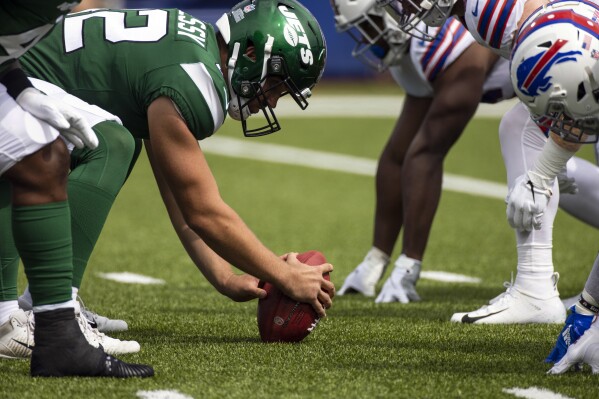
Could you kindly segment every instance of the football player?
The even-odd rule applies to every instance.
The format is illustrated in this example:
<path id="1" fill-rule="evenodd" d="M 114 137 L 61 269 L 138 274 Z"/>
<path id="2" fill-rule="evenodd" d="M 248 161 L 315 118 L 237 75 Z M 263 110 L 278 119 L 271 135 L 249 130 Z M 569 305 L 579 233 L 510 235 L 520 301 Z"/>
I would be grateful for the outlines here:
<path id="1" fill-rule="evenodd" d="M 311 304 L 322 317 L 332 302 L 335 287 L 322 276 L 333 269 L 329 263 L 313 267 L 300 264 L 294 252 L 280 258 L 266 248 L 221 197 L 198 140 L 206 139 L 219 129 L 227 112 L 241 123 L 245 136 L 261 136 L 281 129 L 274 110 L 280 95 L 289 94 L 303 110 L 307 105 L 307 98 L 322 75 L 326 53 L 324 38 L 317 22 L 307 9 L 294 0 L 268 1 L 242 1 L 217 21 L 218 32 L 213 26 L 176 9 L 121 10 L 94 10 L 70 15 L 43 41 L 25 56 L 23 64 L 29 74 L 59 86 L 67 92 L 118 116 L 124 124 L 121 134 L 144 144 L 159 188 L 173 225 L 191 259 L 219 291 L 235 300 L 247 300 L 264 296 L 265 292 L 258 287 L 258 279 L 272 282 L 293 298 Z M 114 197 L 109 197 L 110 202 L 98 208 L 94 204 L 99 195 L 83 186 L 79 187 L 88 204 L 80 216 L 102 219 L 91 233 L 86 223 L 80 222 L 81 233 L 96 239 Z M 264 125 L 248 124 L 248 116 L 260 112 L 264 117 Z M 230 263 L 249 274 L 238 276 L 232 272 Z M 100 149 L 114 137 L 100 139 Z"/>
<path id="2" fill-rule="evenodd" d="M 3 294 L 0 301 L 0 357 L 20 357 L 22 352 L 31 352 L 30 372 L 32 376 L 68 376 L 148 377 L 154 375 L 151 366 L 127 364 L 106 354 L 103 349 L 94 347 L 87 342 L 75 319 L 74 304 L 71 297 L 72 263 L 72 246 L 69 208 L 66 189 L 68 169 L 68 154 L 66 144 L 59 136 L 80 148 L 84 146 L 95 148 L 98 144 L 97 138 L 85 121 L 70 107 L 44 95 L 34 88 L 20 68 L 18 58 L 47 34 L 60 19 L 79 2 L 49 1 L 14 1 L 0 5 L 2 48 L 0 59 L 0 173 L 10 184 L 11 194 L 4 194 L 0 211 L 5 216 L 12 211 L 12 236 L 23 261 L 31 289 L 33 311 L 36 333 L 33 339 L 30 333 L 34 321 L 16 306 L 16 274 L 18 265 L 17 261 L 2 263 L 3 277 L 0 281 Z M 5 279 L 7 272 L 11 278 Z"/>
<path id="3" fill-rule="evenodd" d="M 596 53 L 599 46 L 599 26 L 597 19 L 599 8 L 595 3 L 583 1 L 556 1 L 538 10 L 530 16 L 518 31 L 512 54 L 511 74 L 517 96 L 529 109 L 532 117 L 551 131 L 551 135 L 535 163 L 521 179 L 522 183 L 509 193 L 507 200 L 509 223 L 520 229 L 539 229 L 542 225 L 542 216 L 551 202 L 552 195 L 547 186 L 584 142 L 597 142 L 599 137 L 598 66 Z M 554 348 L 547 358 L 546 362 L 556 362 L 549 374 L 560 374 L 581 363 L 589 363 L 594 373 L 599 373 L 599 325 L 596 321 L 599 310 L 599 255 L 594 263 L 579 301 L 573 306 Z"/>
<path id="4" fill-rule="evenodd" d="M 356 292 L 374 297 L 376 284 L 384 273 L 400 231 L 403 226 L 403 240 L 402 253 L 395 262 L 395 267 L 375 302 L 407 302 L 421 300 L 415 288 L 419 277 L 422 261 L 434 216 L 440 199 L 444 158 L 470 120 L 480 101 L 495 102 L 514 96 L 508 74 L 507 62 L 483 47 L 478 45 L 457 20 L 448 21 L 443 27 L 434 29 L 439 34 L 433 42 L 412 39 L 400 30 L 391 18 L 371 0 L 350 1 L 346 0 L 332 0 L 337 30 L 349 33 L 357 43 L 352 53 L 355 57 L 380 71 L 389 68 L 393 77 L 406 92 L 404 106 L 379 160 L 376 178 L 376 207 L 373 245 L 363 260 L 346 279 L 338 294 Z"/>
<path id="5" fill-rule="evenodd" d="M 550 129 L 551 135 L 533 166 L 509 194 L 507 199 L 509 223 L 520 229 L 537 229 L 543 226 L 543 216 L 552 201 L 552 195 L 547 186 L 584 142 L 597 142 L 599 137 L 598 66 L 596 51 L 599 46 L 599 26 L 597 19 L 599 8 L 594 2 L 556 1 L 534 12 L 519 29 L 512 54 L 511 75 L 517 95 L 529 109 L 534 120 Z M 554 348 L 545 361 L 556 363 L 548 373 L 560 374 L 580 363 L 587 363 L 591 365 L 593 373 L 599 373 L 599 326 L 595 321 L 599 312 L 599 255 L 595 261 L 579 301 L 573 306 Z"/>
<path id="6" fill-rule="evenodd" d="M 552 259 L 552 227 L 558 203 L 558 189 L 553 180 L 542 182 L 538 176 L 532 175 L 531 179 L 539 185 L 543 184 L 556 198 L 536 222 L 538 228 L 542 223 L 544 228 L 537 230 L 530 225 L 525 229 L 513 224 L 514 210 L 512 206 L 507 207 L 508 220 L 516 232 L 518 261 L 516 281 L 508 285 L 507 290 L 476 311 L 467 313 L 457 313 L 452 316 L 453 321 L 484 323 L 502 323 L 547 321 L 546 314 L 557 314 L 559 310 L 557 284 L 558 275 L 554 271 Z M 509 58 L 518 29 L 534 10 L 546 3 L 542 0 L 467 1 L 439 0 L 419 3 L 408 0 L 376 0 L 396 20 L 401 28 L 412 35 L 425 40 L 431 40 L 430 28 L 443 23 L 451 14 L 460 18 L 476 40 L 504 58 Z M 500 137 L 510 192 L 517 188 L 525 188 L 528 180 L 522 177 L 532 166 L 547 140 L 548 130 L 544 127 L 537 128 L 526 116 L 527 110 L 521 105 L 517 105 L 503 117 L 500 126 Z M 569 206 L 569 212 L 577 216 L 591 216 L 586 221 L 595 226 L 597 209 L 591 205 L 597 201 L 587 202 L 583 195 L 564 196 L 567 200 L 559 204 Z M 588 185 L 580 192 L 597 198 L 597 184 L 590 177 L 594 175 L 586 171 L 579 174 L 581 184 Z M 567 184 L 572 178 L 566 176 L 557 180 Z M 590 165 L 580 161 L 581 166 L 590 170 Z M 567 173 L 571 173 L 577 167 L 571 167 Z M 576 208 L 586 210 L 580 213 Z"/>
<path id="7" fill-rule="evenodd" d="M 383 273 L 403 222 L 404 234 L 402 253 L 395 263 L 396 267 L 376 302 L 400 301 L 405 303 L 419 299 L 415 287 L 431 225 L 440 195 L 443 159 L 471 117 L 481 98 L 483 102 L 496 102 L 514 95 L 509 75 L 508 62 L 477 44 L 457 20 L 447 20 L 442 28 L 431 28 L 429 32 L 435 37 L 431 43 L 415 38 L 409 39 L 398 29 L 397 24 L 376 7 L 374 0 L 350 1 L 334 0 L 338 30 L 350 33 L 357 40 L 353 55 L 379 70 L 389 67 L 392 74 L 407 93 L 405 106 L 379 162 L 377 174 L 377 203 L 373 246 L 361 264 L 347 278 L 339 293 L 358 292 L 368 296 L 374 296 L 375 285 Z M 518 322 L 546 321 L 561 322 L 566 316 L 558 296 L 535 315 L 525 314 Z M 523 130 L 517 128 L 525 125 L 527 114 L 518 113 L 517 123 L 503 130 L 512 133 L 501 139 L 504 147 L 515 148 L 523 143 Z M 514 151 L 507 168 L 511 172 L 526 162 L 525 151 Z M 570 165 L 578 177 L 595 165 L 575 158 Z M 500 322 L 500 318 L 470 319 L 461 314 L 458 321 L 479 322 Z M 466 90 L 453 87 L 471 76 L 477 77 L 478 81 L 467 81 L 474 86 Z M 588 222 L 599 226 L 599 211 L 583 218 Z M 477 75 L 470 75 L 469 68 L 477 68 Z M 410 190 L 401 190 L 405 182 L 409 182 Z M 537 127 L 533 124 L 533 135 L 540 135 Z M 592 192 L 599 201 L 599 189 Z M 469 60 L 473 53 L 477 61 Z"/>

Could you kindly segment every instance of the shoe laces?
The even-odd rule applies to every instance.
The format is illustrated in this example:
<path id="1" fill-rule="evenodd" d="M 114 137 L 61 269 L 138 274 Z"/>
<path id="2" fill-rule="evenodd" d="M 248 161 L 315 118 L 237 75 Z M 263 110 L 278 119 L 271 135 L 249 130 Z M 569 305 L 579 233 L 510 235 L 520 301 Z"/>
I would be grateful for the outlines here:
<path id="1" fill-rule="evenodd" d="M 93 340 L 100 344 L 105 340 L 105 334 L 98 331 L 98 329 L 92 327 L 89 322 L 83 314 L 84 313 L 80 313 L 77 318 L 80 325 L 82 329 L 83 334 Z"/>
<path id="2" fill-rule="evenodd" d="M 15 319 L 17 320 L 17 325 L 26 329 L 26 342 L 34 341 L 33 340 L 35 325 L 33 311 L 24 311 L 26 318 L 23 324 L 19 319 Z"/>
<path id="3" fill-rule="evenodd" d="M 515 289 L 514 284 L 513 273 L 512 271 L 510 282 L 506 281 L 502 284 L 506 290 L 494 298 L 489 301 L 489 305 L 488 306 L 496 304 L 502 304 L 506 301 L 511 301 L 514 297 L 512 293 Z"/>

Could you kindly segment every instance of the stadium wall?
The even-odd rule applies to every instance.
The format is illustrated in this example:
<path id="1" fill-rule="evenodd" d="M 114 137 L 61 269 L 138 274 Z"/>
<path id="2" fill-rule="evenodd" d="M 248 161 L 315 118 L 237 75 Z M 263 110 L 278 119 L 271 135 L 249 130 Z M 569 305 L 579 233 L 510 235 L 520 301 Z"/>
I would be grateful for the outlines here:
<path id="1" fill-rule="evenodd" d="M 366 79 L 374 77 L 374 73 L 351 56 L 351 51 L 354 45 L 353 40 L 346 34 L 338 34 L 335 28 L 332 9 L 328 0 L 306 0 L 301 2 L 315 15 L 320 24 L 326 39 L 328 52 L 324 78 L 329 79 L 354 79 L 359 78 Z M 124 5 L 128 8 L 179 8 L 201 20 L 213 23 L 229 8 L 239 1 L 221 0 L 127 0 Z"/>

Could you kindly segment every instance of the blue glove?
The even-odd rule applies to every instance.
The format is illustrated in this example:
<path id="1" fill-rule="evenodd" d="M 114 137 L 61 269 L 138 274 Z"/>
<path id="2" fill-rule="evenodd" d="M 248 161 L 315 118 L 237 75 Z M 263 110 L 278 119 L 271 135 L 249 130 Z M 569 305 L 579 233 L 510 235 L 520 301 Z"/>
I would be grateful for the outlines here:
<path id="1" fill-rule="evenodd" d="M 544 361 L 548 363 L 556 362 L 560 361 L 567 351 L 569 346 L 574 343 L 583 335 L 585 331 L 589 329 L 595 316 L 593 315 L 584 315 L 577 313 L 575 305 L 569 308 L 571 312 L 566 320 L 565 324 L 557 339 L 555 346 L 550 354 Z"/>

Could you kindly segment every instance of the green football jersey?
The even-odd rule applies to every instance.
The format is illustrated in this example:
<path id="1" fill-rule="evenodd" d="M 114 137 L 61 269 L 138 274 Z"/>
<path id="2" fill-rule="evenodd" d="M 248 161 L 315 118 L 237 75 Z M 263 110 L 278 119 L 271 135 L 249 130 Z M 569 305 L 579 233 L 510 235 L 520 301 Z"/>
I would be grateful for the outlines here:
<path id="1" fill-rule="evenodd" d="M 0 5 L 0 71 L 8 64 L 18 58 L 45 36 L 62 17 L 81 1 L 79 0 L 72 1 L 58 0 L 1 0 Z"/>
<path id="2" fill-rule="evenodd" d="M 176 9 L 114 10 L 100 9 L 69 15 L 43 40 L 20 59 L 24 69 L 31 76 L 51 82 L 73 95 L 98 106 L 120 117 L 124 124 L 136 138 L 149 138 L 147 110 L 152 101 L 161 95 L 171 98 L 191 131 L 198 140 L 208 137 L 220 127 L 225 118 L 228 100 L 227 85 L 220 68 L 220 54 L 213 26 Z"/>

